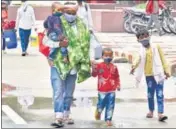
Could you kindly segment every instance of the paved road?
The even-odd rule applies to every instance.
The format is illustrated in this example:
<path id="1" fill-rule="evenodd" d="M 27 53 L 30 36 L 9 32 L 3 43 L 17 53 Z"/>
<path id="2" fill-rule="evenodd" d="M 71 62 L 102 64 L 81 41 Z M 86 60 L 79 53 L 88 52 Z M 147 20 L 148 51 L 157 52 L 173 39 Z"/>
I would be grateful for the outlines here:
<path id="1" fill-rule="evenodd" d="M 176 113 L 175 111 L 176 107 L 176 103 L 166 103 L 165 106 L 165 110 L 166 108 L 165 114 L 167 114 L 169 118 L 167 122 L 166 123 L 162 123 L 158 122 L 156 113 L 155 116 L 153 119 L 146 119 L 145 116 L 147 112 L 147 104 L 142 102 L 131 102 L 133 103 L 125 102 L 116 102 L 116 105 L 114 113 L 113 121 L 114 125 L 113 127 L 120 128 L 143 128 L 141 127 L 150 128 L 171 128 L 176 127 L 175 125 Z M 16 111 L 23 118 L 27 124 L 23 125 L 19 125 L 14 123 L 9 117 L 8 118 L 4 112 L 2 115 L 2 127 L 5 128 L 24 128 L 22 127 L 29 128 L 51 128 L 50 124 L 53 120 L 54 117 L 53 114 L 51 99 L 49 100 L 46 98 L 36 98 L 34 103 L 29 109 L 21 110 L 21 108 L 17 102 L 15 98 L 10 99 L 6 101 L 5 105 L 9 103 L 10 107 Z M 103 121 L 95 121 L 94 118 L 95 105 L 91 106 L 83 107 L 73 107 L 72 110 L 72 116 L 75 120 L 75 125 L 71 125 L 71 126 L 66 125 L 65 128 L 102 128 L 106 127 L 105 123 Z M 102 120 L 104 119 L 104 112 L 102 115 Z M 84 113 L 84 115 L 80 114 L 80 112 Z"/>
<path id="2" fill-rule="evenodd" d="M 8 51 L 8 54 L 2 56 L 2 81 L 5 83 L 11 84 L 18 87 L 17 90 L 20 91 L 19 93 L 24 90 L 30 90 L 35 96 L 50 97 L 52 92 L 49 79 L 50 74 L 50 70 L 47 63 L 46 59 L 39 53 L 37 48 L 30 47 L 29 50 L 30 56 L 24 57 L 24 58 L 20 56 L 21 52 L 20 48 L 13 50 Z M 123 90 L 118 94 L 120 95 L 116 97 L 125 98 L 136 98 L 141 99 L 139 98 L 145 99 L 146 97 L 144 93 L 145 93 L 145 84 L 142 84 L 139 88 L 135 89 L 135 84 L 134 77 L 130 75 L 129 76 L 130 66 L 129 64 L 117 64 L 119 68 L 121 76 L 122 86 Z M 97 33 L 97 36 L 101 43 L 104 45 L 106 41 L 109 42 L 112 40 L 118 39 L 120 41 L 125 41 L 127 42 L 117 43 L 110 43 L 107 45 L 111 45 L 118 47 L 116 50 L 123 50 L 125 51 L 131 49 L 132 51 L 135 49 L 135 45 L 138 45 L 134 36 L 127 34 L 113 34 L 109 33 L 107 34 L 101 33 Z M 96 79 L 94 78 L 90 78 L 90 79 L 83 83 L 77 85 L 77 90 L 78 94 L 76 93 L 75 92 L 75 96 L 79 96 L 83 92 L 81 91 L 87 92 L 87 94 L 83 93 L 83 95 L 89 95 L 89 92 L 91 92 L 91 96 L 96 96 Z M 174 37 L 168 36 L 160 37 L 154 36 L 152 39 L 153 41 L 162 42 L 163 45 L 169 45 L 164 42 L 170 42 L 168 43 L 172 46 L 167 46 L 174 51 L 176 50 L 176 47 L 173 40 L 176 38 Z M 170 86 L 169 87 L 165 89 L 166 94 L 166 98 L 173 98 L 176 96 L 176 92 L 173 78 L 168 79 L 165 84 Z M 43 92 L 38 92 L 42 89 Z M 175 53 L 174 56 L 176 56 Z"/>
<path id="3" fill-rule="evenodd" d="M 34 95 L 34 96 L 43 97 L 50 97 L 52 96 L 52 92 L 50 84 L 50 70 L 47 63 L 46 59 L 35 50 L 37 49 L 30 49 L 30 53 L 31 55 L 26 57 L 22 57 L 20 56 L 20 52 L 17 50 L 13 50 L 9 51 L 7 55 L 3 55 L 2 60 L 2 82 L 5 83 L 13 85 L 17 87 L 17 91 L 13 92 L 17 95 L 18 94 L 25 93 L 23 94 L 30 93 Z M 144 82 L 139 88 L 135 88 L 135 81 L 133 76 L 129 74 L 130 69 L 130 65 L 128 64 L 116 64 L 119 68 L 120 73 L 121 77 L 122 91 L 116 96 L 123 99 L 125 98 L 128 99 L 146 99 L 145 84 Z M 90 96 L 94 97 L 98 95 L 96 90 L 97 84 L 97 79 L 95 78 L 91 78 L 89 79 L 83 83 L 79 84 L 77 84 L 75 95 L 76 96 L 78 97 L 83 95 L 86 96 Z M 167 98 L 175 98 L 176 94 L 176 92 L 173 78 L 168 79 L 165 84 L 170 86 L 166 88 L 165 87 L 166 97 Z"/>

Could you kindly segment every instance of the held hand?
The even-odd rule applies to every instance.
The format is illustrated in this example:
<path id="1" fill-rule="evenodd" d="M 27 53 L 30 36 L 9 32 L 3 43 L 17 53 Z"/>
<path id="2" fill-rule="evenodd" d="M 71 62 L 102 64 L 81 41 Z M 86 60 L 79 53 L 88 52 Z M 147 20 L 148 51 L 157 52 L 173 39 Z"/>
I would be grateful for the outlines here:
<path id="1" fill-rule="evenodd" d="M 90 60 L 92 68 L 96 68 L 97 65 L 95 64 L 97 64 L 95 60 L 91 60 L 91 62 Z"/>
<path id="2" fill-rule="evenodd" d="M 91 61 L 91 65 L 96 64 L 95 60 L 91 60 L 90 63 Z"/>
<path id="3" fill-rule="evenodd" d="M 60 47 L 67 47 L 68 45 L 68 40 L 66 39 L 62 40 L 64 41 L 60 41 L 60 45 L 59 43 Z"/>

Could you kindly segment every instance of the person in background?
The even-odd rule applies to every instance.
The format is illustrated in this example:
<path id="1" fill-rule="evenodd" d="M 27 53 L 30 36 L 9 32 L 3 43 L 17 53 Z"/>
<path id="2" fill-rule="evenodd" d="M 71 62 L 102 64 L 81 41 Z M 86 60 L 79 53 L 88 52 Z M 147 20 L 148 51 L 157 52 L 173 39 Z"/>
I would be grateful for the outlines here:
<path id="1" fill-rule="evenodd" d="M 21 8 L 18 8 L 16 20 L 16 30 L 20 29 L 19 30 L 19 34 L 21 43 L 22 52 L 22 56 L 24 56 L 28 55 L 27 50 L 28 49 L 29 39 L 31 34 L 31 30 L 32 28 L 35 24 L 35 15 L 34 10 L 27 2 L 27 0 L 21 0 L 22 4 L 20 7 Z"/>
<path id="2" fill-rule="evenodd" d="M 88 4 L 88 3 L 85 2 L 85 0 L 77 0 L 78 4 L 78 9 L 77 13 L 78 17 L 80 17 L 86 25 L 88 28 L 91 34 L 92 32 L 93 34 L 93 24 L 91 12 L 90 8 Z"/>
<path id="3" fill-rule="evenodd" d="M 85 0 L 77 0 L 78 8 L 77 15 L 85 24 L 89 31 L 91 35 L 90 46 L 94 46 L 95 45 L 94 42 L 96 40 L 96 36 L 95 36 L 93 27 L 93 23 L 90 7 L 88 3 L 87 4 Z M 89 55 L 90 55 L 91 61 L 97 60 L 97 57 L 95 60 L 95 55 L 93 53 L 94 50 L 93 47 L 91 47 Z"/>
<path id="4" fill-rule="evenodd" d="M 137 85 L 139 85 L 142 79 L 142 78 L 144 74 L 146 79 L 148 91 L 148 101 L 149 113 L 145 116 L 148 118 L 153 118 L 154 112 L 154 107 L 155 109 L 154 102 L 154 95 L 156 91 L 158 110 L 158 120 L 162 122 L 163 121 L 164 121 L 169 118 L 168 117 L 162 114 L 164 113 L 164 95 L 163 91 L 164 85 L 164 80 L 170 77 L 168 64 L 166 62 L 162 50 L 159 45 L 153 44 L 151 44 L 150 39 L 149 33 L 147 30 L 143 29 L 136 34 L 136 36 L 138 41 L 141 45 L 141 49 L 138 57 L 134 63 L 133 61 L 132 69 L 130 73 L 133 74 L 136 68 L 138 68 L 136 72 L 136 77 Z"/>
<path id="5" fill-rule="evenodd" d="M 2 21 L 1 25 L 2 23 L 1 29 L 2 43 L 2 50 L 3 54 L 6 54 L 6 50 L 5 52 L 6 47 L 5 38 L 3 36 L 3 26 L 5 22 L 8 18 L 8 3 L 5 1 L 1 1 L 2 6 L 1 7 L 2 11 L 1 12 L 1 23 Z"/>
<path id="6" fill-rule="evenodd" d="M 164 33 L 160 24 L 159 17 L 159 9 L 162 8 L 160 9 L 164 9 L 166 8 L 165 4 L 163 0 L 148 0 L 146 4 L 147 4 L 146 7 L 146 13 L 152 16 L 151 17 L 151 18 L 148 24 L 148 30 L 150 29 L 153 23 L 154 23 L 158 31 L 160 36 L 162 36 Z"/>
<path id="7" fill-rule="evenodd" d="M 117 66 L 116 66 L 113 64 L 111 62 L 113 58 L 113 53 L 112 49 L 108 48 L 104 48 L 102 55 L 104 62 L 98 64 L 94 63 L 92 63 L 92 75 L 93 77 L 97 77 L 98 75 L 98 101 L 97 108 L 95 114 L 95 118 L 96 120 L 100 120 L 103 109 L 106 108 L 105 115 L 105 120 L 108 126 L 112 126 L 112 118 L 115 106 L 115 94 L 116 90 L 120 91 L 120 78 Z"/>

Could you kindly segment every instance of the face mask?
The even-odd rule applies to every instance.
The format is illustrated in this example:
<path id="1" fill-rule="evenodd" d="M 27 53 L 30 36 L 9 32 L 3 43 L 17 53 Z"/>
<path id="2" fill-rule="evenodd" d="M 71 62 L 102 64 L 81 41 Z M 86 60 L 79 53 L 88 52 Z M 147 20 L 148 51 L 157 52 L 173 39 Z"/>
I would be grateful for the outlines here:
<path id="1" fill-rule="evenodd" d="M 149 45 L 150 41 L 150 37 L 149 37 L 147 38 L 146 38 L 142 40 L 138 41 L 145 47 L 147 47 Z"/>
<path id="2" fill-rule="evenodd" d="M 108 57 L 104 58 L 104 60 L 105 63 L 109 63 L 113 60 L 112 59 L 111 57 Z"/>
<path id="3" fill-rule="evenodd" d="M 53 13 L 54 16 L 58 16 L 58 17 L 62 16 L 62 12 L 57 12 Z"/>
<path id="4" fill-rule="evenodd" d="M 73 23 L 76 19 L 76 15 L 72 15 L 65 13 L 64 15 L 66 20 L 70 23 Z"/>

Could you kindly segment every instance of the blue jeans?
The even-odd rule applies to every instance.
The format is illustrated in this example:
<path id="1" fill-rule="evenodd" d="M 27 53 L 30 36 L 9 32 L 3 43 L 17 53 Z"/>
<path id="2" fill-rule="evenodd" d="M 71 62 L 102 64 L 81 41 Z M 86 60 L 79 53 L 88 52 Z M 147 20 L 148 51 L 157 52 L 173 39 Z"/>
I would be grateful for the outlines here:
<path id="1" fill-rule="evenodd" d="M 75 90 L 75 84 L 77 76 L 77 74 L 72 75 L 68 75 L 66 79 L 67 80 L 61 80 L 60 75 L 59 77 L 59 73 L 55 67 L 51 67 L 51 82 L 53 90 L 53 94 L 54 108 L 54 112 L 56 113 L 56 117 L 58 118 L 62 118 L 64 114 L 65 111 L 67 113 L 64 115 L 69 115 L 70 109 L 72 103 L 74 90 Z"/>
<path id="2" fill-rule="evenodd" d="M 105 121 L 109 121 L 107 120 L 111 121 L 112 119 L 113 114 L 115 106 L 115 92 L 111 92 L 113 93 L 98 93 L 98 100 L 97 107 L 97 111 L 101 114 L 104 109 L 105 108 L 106 108 L 105 113 Z"/>
<path id="3" fill-rule="evenodd" d="M 29 38 L 31 34 L 31 29 L 27 30 L 21 29 L 20 27 L 19 32 L 19 34 L 21 42 L 21 46 L 22 50 L 23 53 L 27 51 L 28 46 L 29 42 Z"/>
<path id="4" fill-rule="evenodd" d="M 154 106 L 155 108 L 154 103 L 154 96 L 156 90 L 157 103 L 158 107 L 158 113 L 164 113 L 164 101 L 163 88 L 164 82 L 157 84 L 153 76 L 147 76 L 146 79 L 148 90 L 148 103 L 149 109 L 152 113 L 154 110 Z"/>
<path id="5" fill-rule="evenodd" d="M 59 35 L 57 33 L 53 32 L 52 32 L 48 35 L 49 39 L 50 39 L 54 41 L 59 41 Z"/>

